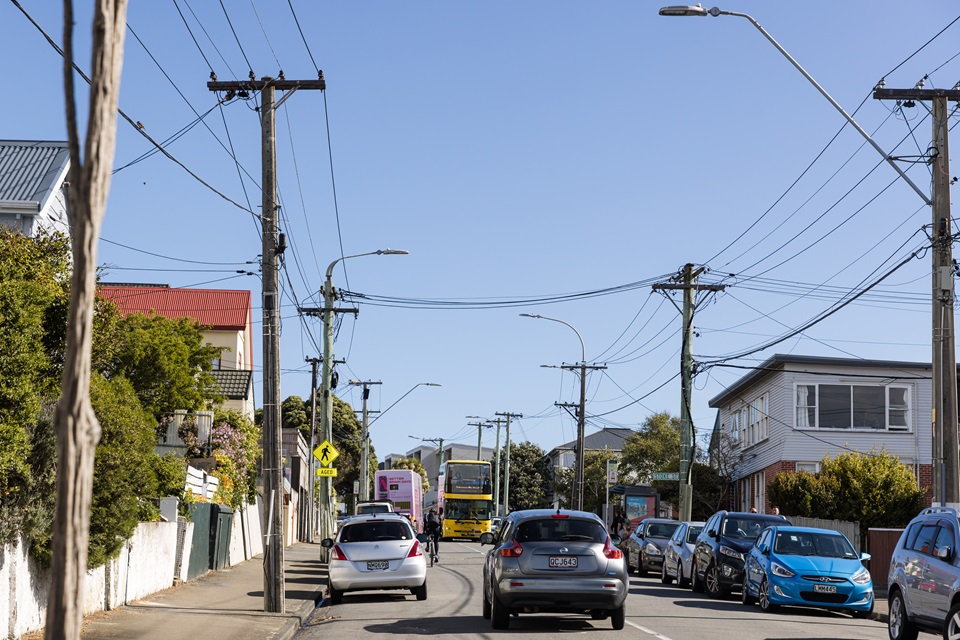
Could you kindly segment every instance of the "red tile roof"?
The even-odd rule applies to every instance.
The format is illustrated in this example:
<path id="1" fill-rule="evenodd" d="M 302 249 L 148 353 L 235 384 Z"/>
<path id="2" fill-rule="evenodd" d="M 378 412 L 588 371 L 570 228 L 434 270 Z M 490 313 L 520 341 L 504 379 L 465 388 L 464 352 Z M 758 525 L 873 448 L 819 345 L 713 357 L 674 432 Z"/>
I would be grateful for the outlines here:
<path id="1" fill-rule="evenodd" d="M 104 285 L 99 290 L 99 296 L 115 303 L 123 314 L 141 313 L 157 315 L 170 318 L 191 317 L 204 326 L 209 326 L 214 330 L 244 330 L 251 321 L 251 291 L 245 290 L 171 288 L 167 286 Z"/>

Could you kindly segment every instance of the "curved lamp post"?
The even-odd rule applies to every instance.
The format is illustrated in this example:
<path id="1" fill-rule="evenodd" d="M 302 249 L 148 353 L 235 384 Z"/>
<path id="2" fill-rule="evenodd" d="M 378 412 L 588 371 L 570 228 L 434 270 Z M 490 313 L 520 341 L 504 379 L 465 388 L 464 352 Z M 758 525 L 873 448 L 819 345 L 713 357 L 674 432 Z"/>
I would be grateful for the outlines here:
<path id="1" fill-rule="evenodd" d="M 575 332 L 581 344 L 582 356 L 579 367 L 580 371 L 580 399 L 577 420 L 577 441 L 575 455 L 575 474 L 573 486 L 573 502 L 575 509 L 582 510 L 583 504 L 584 458 L 585 418 L 586 372 L 585 345 L 581 335 L 577 329 L 565 321 L 536 314 L 520 313 L 520 317 L 549 320 L 565 325 Z"/>
<path id="2" fill-rule="evenodd" d="M 326 271 L 326 276 L 322 291 L 324 303 L 322 313 L 324 330 L 323 341 L 323 354 L 321 388 L 321 428 L 324 438 L 328 441 L 332 441 L 332 413 L 331 382 L 333 359 L 333 326 L 335 291 L 332 282 L 332 273 L 337 263 L 343 260 L 372 255 L 404 255 L 410 253 L 404 250 L 383 249 L 371 252 L 341 257 L 331 262 Z M 322 533 L 321 538 L 332 537 L 334 530 L 334 507 L 332 493 L 332 479 L 325 477 L 321 479 L 321 502 L 324 506 L 320 526 Z"/>
<path id="3" fill-rule="evenodd" d="M 717 7 L 709 9 L 699 6 L 667 6 L 659 10 L 659 16 L 695 16 L 704 17 L 708 15 L 715 17 L 726 15 L 745 18 L 753 24 L 763 35 L 830 103 L 865 139 L 884 159 L 928 205 L 932 204 L 930 198 L 915 184 L 908 177 L 902 169 L 896 165 L 892 157 L 885 152 L 879 146 L 870 136 L 787 51 L 750 15 L 744 13 L 722 10 Z"/>

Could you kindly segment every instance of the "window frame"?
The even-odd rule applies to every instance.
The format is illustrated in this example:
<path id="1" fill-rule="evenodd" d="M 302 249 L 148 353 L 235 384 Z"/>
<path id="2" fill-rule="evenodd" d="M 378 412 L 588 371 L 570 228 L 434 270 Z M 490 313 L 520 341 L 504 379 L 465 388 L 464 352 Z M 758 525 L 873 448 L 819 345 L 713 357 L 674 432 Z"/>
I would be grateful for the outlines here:
<path id="1" fill-rule="evenodd" d="M 912 385 L 904 384 L 868 384 L 837 381 L 825 382 L 798 381 L 794 383 L 793 403 L 794 428 L 801 430 L 873 433 L 885 432 L 890 433 L 912 433 L 915 409 L 914 402 L 914 389 Z M 821 425 L 821 414 L 823 407 L 821 400 L 821 389 L 825 387 L 846 387 L 848 391 L 848 402 L 850 426 L 829 427 Z M 856 401 L 856 392 L 857 388 L 882 389 L 884 401 L 882 426 L 876 427 L 855 424 L 855 417 L 858 413 Z M 799 387 L 813 387 L 813 397 L 808 399 L 804 405 L 799 404 Z M 808 411 L 813 410 L 813 425 L 801 425 L 800 411 Z M 893 390 L 903 390 L 903 404 L 892 404 L 891 395 Z M 902 412 L 904 424 L 892 424 L 891 413 Z"/>

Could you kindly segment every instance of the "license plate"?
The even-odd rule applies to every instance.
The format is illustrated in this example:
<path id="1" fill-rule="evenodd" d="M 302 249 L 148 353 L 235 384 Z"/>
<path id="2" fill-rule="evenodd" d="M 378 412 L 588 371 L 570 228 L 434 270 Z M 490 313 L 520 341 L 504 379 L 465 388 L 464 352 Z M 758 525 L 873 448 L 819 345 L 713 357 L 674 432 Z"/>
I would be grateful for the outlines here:
<path id="1" fill-rule="evenodd" d="M 834 585 L 814 584 L 814 592 L 821 593 L 836 593 L 838 588 Z"/>
<path id="2" fill-rule="evenodd" d="M 389 569 L 389 561 L 367 561 L 367 571 L 381 571 Z"/>
<path id="3" fill-rule="evenodd" d="M 550 556 L 548 562 L 550 568 L 576 568 L 578 565 L 578 558 L 574 556 Z"/>

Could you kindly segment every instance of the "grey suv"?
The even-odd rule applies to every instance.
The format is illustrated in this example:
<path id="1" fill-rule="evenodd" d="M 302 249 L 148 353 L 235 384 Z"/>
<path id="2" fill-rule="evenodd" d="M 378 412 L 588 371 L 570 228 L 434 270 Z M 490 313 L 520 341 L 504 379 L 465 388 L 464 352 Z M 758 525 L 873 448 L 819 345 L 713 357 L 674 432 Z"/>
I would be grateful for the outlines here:
<path id="1" fill-rule="evenodd" d="M 504 521 L 497 534 L 483 533 L 480 538 L 481 545 L 493 544 L 493 549 L 487 553 L 483 567 L 482 614 L 495 629 L 508 629 L 511 614 L 528 613 L 589 613 L 594 620 L 610 618 L 614 629 L 623 629 L 625 622 L 625 603 L 629 586 L 624 555 L 615 545 L 620 539 L 609 535 L 603 522 L 595 514 L 579 511 L 537 509 L 512 512 Z"/>
<path id="2" fill-rule="evenodd" d="M 960 526 L 956 510 L 943 507 L 924 508 L 909 524 L 901 536 L 892 555 L 888 580 L 889 615 L 888 629 L 891 640 L 915 640 L 920 630 L 943 634 L 943 638 L 956 638 L 960 633 L 960 559 L 958 555 Z"/>

